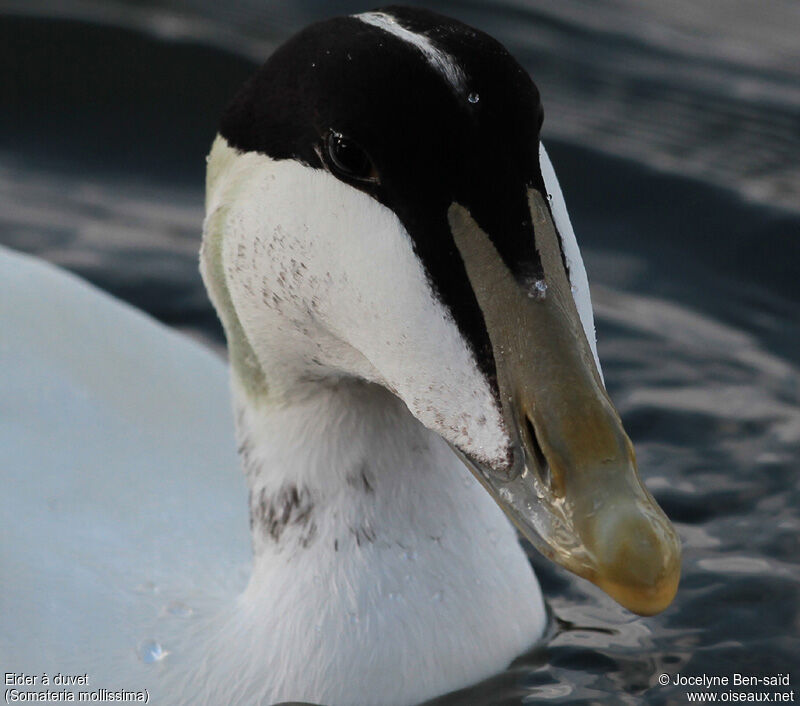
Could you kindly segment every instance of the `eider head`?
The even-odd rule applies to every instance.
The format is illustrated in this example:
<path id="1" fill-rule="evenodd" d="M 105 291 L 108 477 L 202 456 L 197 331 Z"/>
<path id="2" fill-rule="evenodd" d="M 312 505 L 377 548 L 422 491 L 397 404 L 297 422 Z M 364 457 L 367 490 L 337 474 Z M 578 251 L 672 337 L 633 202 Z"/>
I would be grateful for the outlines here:
<path id="1" fill-rule="evenodd" d="M 680 571 L 680 546 L 673 527 L 638 478 L 633 447 L 604 388 L 595 352 L 591 307 L 583 266 L 552 168 L 538 140 L 543 117 L 539 92 L 525 71 L 496 40 L 463 24 L 420 9 L 391 8 L 312 25 L 279 48 L 238 94 L 226 112 L 209 163 L 207 217 L 203 256 L 203 273 L 227 332 L 235 374 L 251 396 L 286 401 L 310 384 L 356 377 L 390 389 L 422 423 L 446 439 L 528 539 L 547 556 L 600 586 L 623 605 L 644 615 L 661 611 L 673 600 Z"/>

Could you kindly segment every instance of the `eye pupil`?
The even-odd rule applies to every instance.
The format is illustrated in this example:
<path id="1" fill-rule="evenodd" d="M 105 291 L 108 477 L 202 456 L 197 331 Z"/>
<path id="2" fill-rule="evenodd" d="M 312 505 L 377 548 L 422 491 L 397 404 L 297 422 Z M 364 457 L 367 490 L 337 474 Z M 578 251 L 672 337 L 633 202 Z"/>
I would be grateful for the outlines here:
<path id="1" fill-rule="evenodd" d="M 328 156 L 331 167 L 342 175 L 354 179 L 366 181 L 377 181 L 377 177 L 370 159 L 361 147 L 352 140 L 339 133 L 332 131 L 328 135 L 326 142 Z"/>

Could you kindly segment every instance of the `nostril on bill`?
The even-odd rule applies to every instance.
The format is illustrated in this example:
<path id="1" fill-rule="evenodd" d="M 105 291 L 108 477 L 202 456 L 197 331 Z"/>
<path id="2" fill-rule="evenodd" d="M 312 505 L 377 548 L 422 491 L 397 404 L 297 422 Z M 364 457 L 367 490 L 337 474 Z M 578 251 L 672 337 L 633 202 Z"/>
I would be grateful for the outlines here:
<path id="1" fill-rule="evenodd" d="M 548 489 L 552 489 L 552 480 L 551 469 L 542 449 L 536 433 L 535 428 L 529 416 L 525 414 L 526 443 L 535 463 L 535 468 L 540 480 Z"/>

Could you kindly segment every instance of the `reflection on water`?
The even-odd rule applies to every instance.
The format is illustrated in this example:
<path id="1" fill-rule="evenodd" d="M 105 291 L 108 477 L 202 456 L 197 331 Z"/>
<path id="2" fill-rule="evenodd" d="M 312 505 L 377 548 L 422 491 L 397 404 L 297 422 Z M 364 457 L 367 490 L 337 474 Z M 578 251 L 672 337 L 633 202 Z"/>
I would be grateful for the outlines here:
<path id="1" fill-rule="evenodd" d="M 599 3 L 510 2 L 440 6 L 500 36 L 518 53 L 544 89 L 550 152 L 559 171 L 592 282 L 599 341 L 607 384 L 636 446 L 641 472 L 658 501 L 675 522 L 684 543 L 684 577 L 675 604 L 660 617 L 637 620 L 594 588 L 529 552 L 554 613 L 550 638 L 503 673 L 472 689 L 436 700 L 433 704 L 607 703 L 685 703 L 685 687 L 658 686 L 659 674 L 772 674 L 795 669 L 800 648 L 798 451 L 800 447 L 800 388 L 797 322 L 800 216 L 777 208 L 797 192 L 800 95 L 796 42 L 785 40 L 797 8 L 775 0 L 774 17 L 748 30 L 748 5 L 734 1 L 715 35 L 712 14 L 681 0 L 681 19 L 654 1 Z M 202 210 L 202 162 L 219 108 L 250 69 L 248 61 L 208 46 L 172 41 L 180 34 L 253 54 L 265 52 L 274 39 L 327 12 L 320 3 L 164 2 L 144 9 L 135 3 L 27 3 L 27 8 L 124 22 L 149 34 L 61 21 L 0 17 L 0 54 L 18 78 L 16 115 L 0 114 L 0 242 L 63 264 L 160 318 L 219 345 L 219 331 L 196 272 Z M 667 166 L 702 179 L 652 172 L 644 164 Z M 80 73 L 100 58 L 109 66 L 106 72 Z M 719 186 L 734 187 L 758 200 L 749 203 Z M 70 51 L 70 62 L 54 62 L 60 51 Z M 659 26 L 635 20 L 639 18 L 662 18 Z M 114 82 L 124 68 L 126 83 Z"/>
<path id="2" fill-rule="evenodd" d="M 200 329 L 212 336 L 218 335 L 216 319 L 200 282 L 197 268 L 200 226 L 203 216 L 201 190 L 196 186 L 149 184 L 141 178 L 109 177 L 97 172 L 73 175 L 66 172 L 31 169 L 20 157 L 0 162 L 0 241 L 10 247 L 39 254 L 86 277 L 100 286 L 150 312 L 163 321 L 187 330 Z"/>

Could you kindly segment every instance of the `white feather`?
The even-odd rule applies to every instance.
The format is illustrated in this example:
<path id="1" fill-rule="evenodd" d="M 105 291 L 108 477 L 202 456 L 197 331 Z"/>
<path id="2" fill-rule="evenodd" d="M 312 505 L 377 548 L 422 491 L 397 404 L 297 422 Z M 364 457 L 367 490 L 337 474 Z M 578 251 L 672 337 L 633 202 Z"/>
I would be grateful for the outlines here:
<path id="1" fill-rule="evenodd" d="M 236 154 L 220 136 L 212 149 L 210 168 L 215 174 L 207 205 L 206 241 L 224 233 L 222 257 L 227 290 L 247 339 L 263 370 L 279 372 L 268 381 L 271 399 L 288 399 L 322 378 L 348 376 L 376 382 L 395 392 L 421 422 L 464 450 L 490 462 L 504 459 L 509 441 L 493 394 L 455 322 L 434 294 L 409 237 L 394 213 L 371 197 L 347 185 L 325 171 L 312 169 L 292 160 L 277 161 L 256 153 Z M 203 260 L 210 291 L 215 289 L 208 259 Z"/>
<path id="2" fill-rule="evenodd" d="M 596 363 L 598 371 L 602 378 L 602 370 L 597 352 L 595 327 L 588 280 L 581 254 L 568 213 L 563 195 L 553 166 L 543 144 L 540 142 L 540 165 L 546 189 L 550 197 L 550 204 L 555 224 L 561 239 L 569 271 L 569 277 L 577 310 Z"/>
<path id="3" fill-rule="evenodd" d="M 427 61 L 447 82 L 456 92 L 464 93 L 466 85 L 466 77 L 462 69 L 456 62 L 453 57 L 435 46 L 429 37 L 409 30 L 400 25 L 395 17 L 385 12 L 369 12 L 355 15 L 354 17 L 367 24 L 377 27 L 411 45 L 417 48 L 423 55 Z"/>

